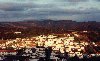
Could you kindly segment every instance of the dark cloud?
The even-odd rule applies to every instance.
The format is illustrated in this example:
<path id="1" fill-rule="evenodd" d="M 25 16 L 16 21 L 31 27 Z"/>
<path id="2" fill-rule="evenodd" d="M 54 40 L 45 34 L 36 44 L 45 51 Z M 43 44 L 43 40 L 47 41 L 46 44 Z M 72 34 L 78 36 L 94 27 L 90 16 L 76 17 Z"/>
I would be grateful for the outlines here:
<path id="1" fill-rule="evenodd" d="M 96 0 L 96 1 L 100 1 L 100 0 Z"/>
<path id="2" fill-rule="evenodd" d="M 86 2 L 90 0 L 88 0 L 66 0 L 69 2 Z"/>
<path id="3" fill-rule="evenodd" d="M 10 21 L 14 20 L 15 21 L 27 19 L 48 19 L 46 18 L 55 19 L 67 19 L 79 21 L 90 20 L 94 20 L 98 21 L 100 19 L 99 17 L 100 13 L 99 2 L 91 2 L 94 0 L 41 0 L 43 1 L 39 0 L 16 0 L 16 2 L 13 2 L 13 0 L 10 2 L 0 2 L 0 20 L 2 21 L 6 20 L 5 21 L 7 20 Z M 94 1 L 98 1 L 100 0 L 96 0 Z"/>

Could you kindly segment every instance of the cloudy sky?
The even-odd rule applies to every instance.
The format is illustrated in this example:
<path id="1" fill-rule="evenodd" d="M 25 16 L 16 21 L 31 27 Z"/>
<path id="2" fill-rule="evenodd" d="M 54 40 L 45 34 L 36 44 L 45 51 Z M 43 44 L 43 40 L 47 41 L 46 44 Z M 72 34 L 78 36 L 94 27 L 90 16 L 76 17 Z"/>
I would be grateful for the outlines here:
<path id="1" fill-rule="evenodd" d="M 19 21 L 27 19 L 54 19 L 56 20 L 65 19 L 77 21 L 100 21 L 100 0 L 0 0 L 0 21 Z"/>

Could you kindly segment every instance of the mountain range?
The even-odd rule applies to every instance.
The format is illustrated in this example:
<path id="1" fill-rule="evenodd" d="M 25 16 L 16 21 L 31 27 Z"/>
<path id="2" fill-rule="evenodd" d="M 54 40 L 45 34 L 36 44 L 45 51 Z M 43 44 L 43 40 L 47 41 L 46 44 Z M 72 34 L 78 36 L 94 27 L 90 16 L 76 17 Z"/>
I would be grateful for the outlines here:
<path id="1" fill-rule="evenodd" d="M 24 20 L 26 21 L 12 22 L 0 22 L 0 29 L 1 27 L 0 31 L 4 31 L 5 30 L 6 32 L 7 28 L 9 30 L 13 29 L 17 31 L 20 29 L 22 29 L 22 30 L 31 28 L 35 30 L 35 28 L 39 28 L 43 29 L 52 30 L 52 32 L 56 32 L 57 31 L 61 32 L 62 31 L 75 30 L 79 31 L 84 30 L 91 30 L 89 31 L 93 30 L 96 31 L 100 30 L 100 22 L 93 21 L 83 22 L 78 22 L 70 20 L 61 20 L 57 21 L 53 20 L 45 20 L 41 21 L 35 20 Z"/>

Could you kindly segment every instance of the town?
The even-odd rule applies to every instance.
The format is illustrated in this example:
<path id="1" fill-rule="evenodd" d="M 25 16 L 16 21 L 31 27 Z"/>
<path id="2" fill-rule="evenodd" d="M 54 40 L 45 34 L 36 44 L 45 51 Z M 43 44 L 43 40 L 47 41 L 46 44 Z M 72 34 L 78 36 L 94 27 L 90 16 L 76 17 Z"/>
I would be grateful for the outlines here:
<path id="1" fill-rule="evenodd" d="M 100 46 L 98 43 L 87 41 L 89 40 L 82 41 L 80 40 L 78 41 L 77 37 L 83 37 L 81 36 L 77 33 L 70 33 L 68 34 L 61 34 L 55 35 L 57 34 L 47 35 L 43 35 L 32 37 L 28 38 L 30 37 L 24 38 L 19 38 L 3 41 L 1 41 L 0 46 L 0 56 L 8 56 L 6 55 L 14 56 L 12 55 L 17 56 L 27 56 L 31 59 L 28 60 L 33 61 L 38 61 L 41 57 L 42 59 L 45 58 L 47 55 L 47 57 L 48 58 L 44 59 L 48 61 L 48 59 L 54 60 L 59 61 L 57 60 L 61 60 L 63 61 L 68 59 L 64 58 L 65 57 L 67 56 L 67 58 L 69 57 L 73 57 L 77 56 L 79 59 L 83 59 L 84 57 L 84 56 L 88 58 L 96 56 L 99 57 L 100 55 L 100 50 L 97 48 L 96 47 Z M 4 60 L 4 57 L 2 57 L 1 60 Z M 88 31 L 83 31 L 86 32 Z M 63 59 L 60 59 L 61 58 Z"/>

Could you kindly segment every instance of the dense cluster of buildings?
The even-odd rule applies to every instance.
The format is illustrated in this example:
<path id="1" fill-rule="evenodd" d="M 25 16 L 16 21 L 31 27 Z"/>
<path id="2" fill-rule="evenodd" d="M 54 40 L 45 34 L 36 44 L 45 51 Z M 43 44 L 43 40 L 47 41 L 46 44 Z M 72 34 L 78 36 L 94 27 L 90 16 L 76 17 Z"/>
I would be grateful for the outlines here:
<path id="1" fill-rule="evenodd" d="M 69 34 L 68 34 L 64 37 L 59 37 L 54 35 L 50 35 L 44 36 L 46 35 L 42 35 L 35 37 L 30 38 L 26 38 L 20 39 L 22 38 L 16 38 L 16 40 L 12 40 L 4 42 L 3 41 L 0 45 L 1 50 L 0 51 L 0 55 L 8 55 L 10 54 L 15 55 L 19 52 L 15 51 L 23 48 L 27 48 L 23 51 L 26 53 L 21 55 L 24 56 L 29 56 L 34 59 L 38 59 L 40 57 L 45 57 L 45 48 L 50 47 L 52 47 L 52 52 L 50 58 L 53 59 L 58 59 L 60 58 L 56 57 L 57 53 L 55 52 L 60 52 L 61 54 L 65 54 L 63 53 L 68 52 L 69 57 L 74 57 L 76 54 L 79 58 L 83 58 L 83 54 L 84 55 L 87 53 L 85 48 L 89 45 L 89 43 L 84 41 L 81 41 L 77 42 L 73 40 L 75 40 L 74 36 L 72 36 Z M 100 54 L 92 54 L 92 56 L 98 55 L 99 56 Z M 32 48 L 36 49 L 35 50 L 35 52 L 32 51 Z M 74 35 L 78 36 L 77 34 Z M 92 44 L 96 45 L 95 43 Z"/>

